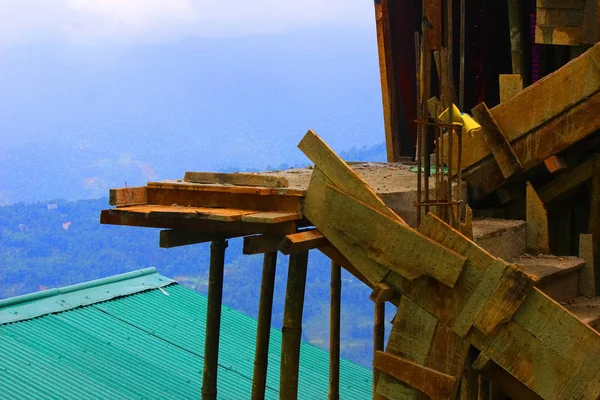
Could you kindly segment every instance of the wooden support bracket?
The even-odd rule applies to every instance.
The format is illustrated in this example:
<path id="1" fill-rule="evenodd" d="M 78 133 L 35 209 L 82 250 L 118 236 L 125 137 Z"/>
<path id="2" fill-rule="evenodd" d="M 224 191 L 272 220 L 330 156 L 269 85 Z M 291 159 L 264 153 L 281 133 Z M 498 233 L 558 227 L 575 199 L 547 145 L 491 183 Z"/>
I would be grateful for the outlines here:
<path id="1" fill-rule="evenodd" d="M 162 248 L 171 248 L 208 242 L 222 238 L 231 238 L 237 235 L 220 235 L 215 233 L 184 230 L 160 230 L 159 246 Z"/>
<path id="2" fill-rule="evenodd" d="M 279 245 L 279 251 L 287 255 L 298 252 L 304 251 L 329 245 L 329 242 L 322 233 L 315 229 L 304 231 L 288 235 L 285 236 Z"/>
<path id="3" fill-rule="evenodd" d="M 256 235 L 252 236 L 248 236 L 244 237 L 243 244 L 243 254 L 249 255 L 256 254 L 262 254 L 266 253 L 277 252 L 280 243 L 282 239 L 282 236 L 276 235 Z"/>

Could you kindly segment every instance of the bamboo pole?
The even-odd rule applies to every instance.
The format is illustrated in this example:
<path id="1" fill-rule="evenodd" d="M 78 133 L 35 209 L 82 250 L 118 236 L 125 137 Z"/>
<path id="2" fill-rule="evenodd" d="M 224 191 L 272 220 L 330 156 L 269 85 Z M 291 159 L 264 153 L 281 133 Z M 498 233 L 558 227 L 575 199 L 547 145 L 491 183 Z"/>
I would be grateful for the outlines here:
<path id="1" fill-rule="evenodd" d="M 290 254 L 286 294 L 282 333 L 282 344 L 280 378 L 280 399 L 296 399 L 298 388 L 298 378 L 300 355 L 300 346 L 302 327 L 302 319 L 307 270 L 308 251 Z"/>
<path id="2" fill-rule="evenodd" d="M 330 359 L 329 382 L 329 400 L 339 400 L 340 355 L 340 319 L 341 297 L 341 266 L 332 261 L 331 266 L 330 311 Z"/>
<path id="3" fill-rule="evenodd" d="M 226 239 L 215 239 L 211 244 L 208 290 L 208 299 L 204 357 L 204 366 L 203 370 L 202 395 L 202 400 L 211 400 L 217 398 L 217 375 L 221 311 L 223 283 L 224 260 L 225 250 L 229 244 Z"/>
<path id="4" fill-rule="evenodd" d="M 384 324 L 385 316 L 385 301 L 380 303 L 375 303 L 374 308 L 374 328 L 373 332 L 374 338 L 373 342 L 374 346 L 373 352 L 374 356 L 377 351 L 384 351 L 384 336 L 385 328 Z M 376 393 L 376 389 L 379 371 L 373 367 L 373 398 L 379 398 Z"/>
<path id="5" fill-rule="evenodd" d="M 265 393 L 268 362 L 268 355 L 270 334 L 275 276 L 276 272 L 277 252 L 269 252 L 264 254 L 263 268 L 261 284 L 261 288 L 259 304 L 257 336 L 254 366 L 254 370 L 251 400 L 260 400 L 264 399 Z"/>

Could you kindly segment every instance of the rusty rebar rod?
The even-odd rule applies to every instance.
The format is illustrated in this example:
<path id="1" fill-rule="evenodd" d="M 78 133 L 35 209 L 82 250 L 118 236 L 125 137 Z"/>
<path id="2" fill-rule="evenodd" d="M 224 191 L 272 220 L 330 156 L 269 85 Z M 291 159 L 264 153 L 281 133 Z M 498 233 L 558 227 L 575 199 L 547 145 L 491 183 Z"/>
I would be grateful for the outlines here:
<path id="1" fill-rule="evenodd" d="M 340 322 L 341 300 L 341 266 L 332 261 L 331 266 L 330 301 L 330 357 L 329 380 L 329 400 L 339 400 L 340 359 Z"/>
<path id="2" fill-rule="evenodd" d="M 260 296 L 259 302 L 257 334 L 252 391 L 252 400 L 263 400 L 265 396 L 266 381 L 268 362 L 268 352 L 270 339 L 270 335 L 274 289 L 274 284 L 276 272 L 277 252 L 269 252 L 264 254 Z"/>
<path id="3" fill-rule="evenodd" d="M 302 327 L 302 319 L 306 281 L 308 256 L 308 251 L 290 254 L 282 332 L 282 344 L 280 374 L 280 399 L 296 399 L 298 390 L 298 379 L 300 355 L 300 347 Z"/>
<path id="4" fill-rule="evenodd" d="M 385 301 L 380 303 L 375 303 L 374 308 L 374 318 L 373 341 L 373 356 L 378 351 L 384 351 L 384 339 L 385 327 L 384 323 L 385 317 Z M 378 377 L 378 370 L 373 367 L 373 397 L 376 398 L 376 388 Z"/>
<path id="5" fill-rule="evenodd" d="M 217 398 L 217 376 L 221 312 L 223 284 L 224 262 L 225 250 L 229 244 L 226 239 L 218 239 L 211 242 L 208 290 L 208 298 L 206 328 L 204 355 L 204 362 L 202 388 L 202 400 L 211 400 Z"/>

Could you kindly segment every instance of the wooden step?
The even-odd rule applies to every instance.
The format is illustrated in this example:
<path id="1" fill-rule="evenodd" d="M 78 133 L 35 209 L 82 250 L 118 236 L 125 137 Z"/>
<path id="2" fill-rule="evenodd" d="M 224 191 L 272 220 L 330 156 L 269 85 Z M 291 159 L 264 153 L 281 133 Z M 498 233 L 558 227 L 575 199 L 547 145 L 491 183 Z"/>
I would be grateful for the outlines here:
<path id="1" fill-rule="evenodd" d="M 517 257 L 525 252 L 526 240 L 526 225 L 525 221 L 518 220 L 496 219 L 482 219 L 473 221 L 473 237 L 475 242 L 493 255 L 502 259 L 509 260 Z"/>
<path id="2" fill-rule="evenodd" d="M 585 261 L 581 258 L 575 257 L 544 255 L 533 256 L 525 254 L 511 260 L 511 262 L 523 268 L 525 272 L 538 277 L 539 281 L 536 286 L 550 297 L 559 302 L 563 302 L 576 297 L 579 295 L 578 285 L 579 277 L 579 269 L 585 265 Z"/>
<path id="3" fill-rule="evenodd" d="M 595 330 L 600 332 L 600 297 L 591 297 L 581 296 L 562 303 L 563 306 L 576 316 L 580 320 L 589 325 Z"/>

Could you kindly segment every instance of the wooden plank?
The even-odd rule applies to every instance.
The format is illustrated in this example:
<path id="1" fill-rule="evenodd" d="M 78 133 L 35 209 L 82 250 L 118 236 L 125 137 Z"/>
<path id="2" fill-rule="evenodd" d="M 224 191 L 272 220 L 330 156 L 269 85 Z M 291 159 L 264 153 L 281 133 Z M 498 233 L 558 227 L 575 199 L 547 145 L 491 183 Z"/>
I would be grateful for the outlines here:
<path id="1" fill-rule="evenodd" d="M 244 237 L 243 244 L 243 254 L 249 255 L 256 254 L 261 254 L 277 252 L 279 244 L 282 240 L 282 236 L 276 235 L 255 235 L 253 236 L 248 236 Z"/>
<path id="2" fill-rule="evenodd" d="M 537 0 L 536 4 L 537 8 L 553 8 L 574 9 L 583 9 L 585 5 L 585 0 Z"/>
<path id="3" fill-rule="evenodd" d="M 122 212 L 141 214 L 148 218 L 166 216 L 170 216 L 182 218 L 197 219 L 204 219 L 218 221 L 240 221 L 243 216 L 256 213 L 256 211 L 235 209 L 198 207 L 171 206 L 153 205 L 140 205 L 123 207 L 118 210 Z"/>
<path id="4" fill-rule="evenodd" d="M 515 312 L 521 305 L 533 287 L 536 280 L 513 265 L 509 265 L 505 271 L 497 286 L 487 300 L 485 305 L 475 320 L 474 325 L 477 329 L 486 335 L 491 334 L 498 325 L 506 323 L 511 320 Z"/>
<path id="5" fill-rule="evenodd" d="M 186 172 L 184 178 L 184 182 L 207 184 L 222 184 L 242 186 L 251 186 L 275 188 L 287 188 L 289 184 L 288 180 L 284 177 L 261 175 L 250 173 L 225 173 L 203 172 Z"/>
<path id="6" fill-rule="evenodd" d="M 279 245 L 279 250 L 284 254 L 288 255 L 292 253 L 313 249 L 329 245 L 329 242 L 320 231 L 314 229 L 292 234 L 285 236 Z"/>
<path id="7" fill-rule="evenodd" d="M 331 219 L 330 212 L 325 205 L 325 190 L 327 185 L 331 182 L 321 171 L 318 167 L 315 167 L 312 174 L 311 179 L 303 207 L 302 212 L 311 222 L 331 243 L 370 283 L 371 287 L 382 281 L 384 277 L 388 274 L 388 270 L 380 264 L 368 257 L 362 248 L 349 242 L 345 233 L 341 231 L 331 224 Z"/>
<path id="8" fill-rule="evenodd" d="M 174 205 L 196 207 L 202 207 L 223 208 L 265 211 L 300 212 L 302 198 L 298 196 L 262 195 L 243 193 L 218 192 L 198 191 L 181 188 L 172 189 L 168 188 L 158 188 L 148 187 L 148 203 L 156 205 L 165 205 L 169 206 Z"/>
<path id="9" fill-rule="evenodd" d="M 593 169 L 592 176 L 593 176 L 590 189 L 590 211 L 588 224 L 588 233 L 593 234 L 594 262 L 594 270 L 596 289 L 600 289 L 600 154 L 595 154 L 593 158 Z"/>
<path id="10" fill-rule="evenodd" d="M 492 361 L 488 357 L 481 353 L 479 354 L 472 367 L 499 387 L 504 393 L 514 399 L 531 400 L 542 400 L 542 398 L 499 366 Z M 505 398 L 503 394 L 501 398 Z"/>
<path id="11" fill-rule="evenodd" d="M 245 223 L 238 221 L 234 221 L 228 222 L 203 219 L 181 217 L 179 214 L 168 214 L 149 217 L 148 213 L 137 213 L 125 211 L 120 209 L 102 210 L 100 220 L 101 224 L 121 225 L 147 227 L 168 229 L 185 230 L 190 230 L 225 234 L 234 236 L 249 235 L 262 233 L 286 235 L 297 231 L 297 227 L 295 221 L 278 224 L 267 224 Z"/>
<path id="12" fill-rule="evenodd" d="M 278 223 L 298 220 L 302 219 L 302 213 L 279 212 L 273 211 L 271 212 L 265 212 L 250 214 L 246 214 L 242 216 L 241 220 L 244 222 L 250 222 L 259 223 L 274 224 Z"/>
<path id="13" fill-rule="evenodd" d="M 478 400 L 479 392 L 479 376 L 478 372 L 473 369 L 471 365 L 475 358 L 475 350 L 470 348 L 469 353 L 469 360 L 466 366 L 463 370 L 460 379 L 460 387 L 459 400 Z"/>
<path id="14" fill-rule="evenodd" d="M 378 283 L 373 290 L 369 297 L 372 302 L 377 303 L 384 303 L 391 300 L 395 297 L 395 290 L 390 286 L 386 283 Z"/>
<path id="15" fill-rule="evenodd" d="M 550 254 L 549 244 L 548 221 L 547 212 L 542 201 L 533 187 L 530 182 L 527 182 L 526 195 L 526 212 L 527 234 L 527 252 L 547 254 Z"/>
<path id="16" fill-rule="evenodd" d="M 600 0 L 586 0 L 585 11 L 583 15 L 581 43 L 592 45 L 600 41 Z"/>
<path id="17" fill-rule="evenodd" d="M 523 80 L 521 74 L 516 73 L 512 74 L 499 74 L 500 102 L 503 103 L 507 101 L 516 96 L 519 92 L 523 90 Z"/>
<path id="18" fill-rule="evenodd" d="M 300 143 L 298 147 L 333 184 L 343 191 L 350 194 L 357 199 L 383 214 L 404 224 L 404 221 L 386 205 L 376 193 L 363 181 L 361 177 L 344 162 L 318 135 L 311 130 L 309 130 Z"/>
<path id="19" fill-rule="evenodd" d="M 512 144 L 513 150 L 523 165 L 525 171 L 529 170 L 551 156 L 560 153 L 575 143 L 587 137 L 600 129 L 600 116 L 596 111 L 600 106 L 600 93 L 596 93 L 581 103 L 533 131 L 528 135 Z M 496 164 L 493 160 L 486 160 L 465 174 L 472 190 L 473 199 L 479 199 L 495 190 L 507 182 Z"/>
<path id="20" fill-rule="evenodd" d="M 468 341 L 461 338 L 445 325 L 440 323 L 438 325 L 428 359 L 425 365 L 426 366 L 440 372 L 456 377 L 460 376 L 466 366 L 470 345 Z M 455 390 L 459 389 L 455 386 Z"/>
<path id="21" fill-rule="evenodd" d="M 589 234 L 581 234 L 579 241 L 579 257 L 585 260 L 585 266 L 579 270 L 579 294 L 591 297 L 596 296 L 594 261 L 594 250 L 593 235 Z"/>
<path id="22" fill-rule="evenodd" d="M 122 206 L 139 205 L 148 203 L 147 192 L 147 188 L 144 186 L 140 187 L 109 189 L 109 204 L 113 206 L 121 207 Z"/>
<path id="23" fill-rule="evenodd" d="M 425 365 L 430 353 L 438 324 L 437 319 L 407 297 L 403 295 L 399 304 L 398 311 L 394 320 L 386 348 L 386 353 L 398 356 L 420 365 Z M 377 393 L 391 400 L 410 399 L 417 400 L 418 391 L 403 383 L 396 378 L 382 372 L 379 377 L 377 384 Z"/>
<path id="24" fill-rule="evenodd" d="M 542 8 L 537 9 L 537 19 L 536 21 L 537 25 L 543 26 L 548 25 L 548 26 L 569 27 L 582 27 L 584 20 L 584 12 L 580 9 L 562 9 Z"/>
<path id="25" fill-rule="evenodd" d="M 449 399 L 452 395 L 457 382 L 457 378 L 415 363 L 400 357 L 377 350 L 372 367 L 376 368 L 424 393 L 432 399 L 435 400 Z"/>
<path id="26" fill-rule="evenodd" d="M 556 174 L 554 173 L 560 172 L 567 169 L 568 165 L 564 157 L 558 156 L 552 156 L 545 160 L 544 159 L 544 163 L 547 169 L 551 174 Z"/>
<path id="27" fill-rule="evenodd" d="M 566 171 L 555 178 L 549 183 L 539 189 L 538 194 L 544 203 L 549 203 L 559 198 L 566 193 L 586 182 L 592 177 L 593 165 L 593 160 L 592 158 Z"/>
<path id="28" fill-rule="evenodd" d="M 237 186 L 217 184 L 200 184 L 176 181 L 160 181 L 158 182 L 148 182 L 147 187 L 155 189 L 170 189 L 187 190 L 197 192 L 214 192 L 221 193 L 244 194 L 250 194 L 260 196 L 267 196 L 272 194 L 272 189 L 263 187 L 257 187 Z"/>
<path id="29" fill-rule="evenodd" d="M 500 282 L 508 265 L 505 261 L 499 259 L 489 265 L 482 275 L 482 277 L 479 283 L 463 308 L 452 326 L 452 330 L 461 337 L 465 337 L 475 322 L 478 316 L 483 310 L 493 292 Z"/>
<path id="30" fill-rule="evenodd" d="M 426 28 L 424 34 L 424 38 L 425 50 L 433 51 L 434 50 L 439 51 L 442 46 L 442 0 L 426 0 L 423 6 L 428 23 L 426 24 Z"/>
<path id="31" fill-rule="evenodd" d="M 482 134 L 486 143 L 489 147 L 504 177 L 508 178 L 521 170 L 523 167 L 501 129 L 487 107 L 485 103 L 481 103 L 472 110 L 474 117 L 482 127 Z"/>
<path id="32" fill-rule="evenodd" d="M 324 205 L 329 217 L 326 221 L 350 239 L 349 245 L 357 245 L 363 249 L 370 258 L 410 280 L 414 279 L 424 274 L 432 277 L 452 288 L 462 271 L 466 258 L 442 246 L 411 228 L 401 224 L 396 220 L 391 219 L 332 186 L 326 186 Z"/>
<path id="33" fill-rule="evenodd" d="M 598 64 L 600 49 L 600 45 L 596 45 L 581 56 L 567 64 L 558 70 L 520 92 L 517 96 L 491 109 L 491 113 L 523 165 L 526 165 L 525 159 L 530 159 L 532 155 L 526 156 L 517 151 L 513 142 L 524 136 L 530 136 L 536 132 L 548 131 L 544 124 L 551 122 L 558 125 L 568 125 L 570 129 L 553 127 L 554 132 L 544 137 L 550 145 L 555 144 L 556 140 L 549 140 L 548 137 L 560 138 L 560 141 L 568 141 L 571 135 L 569 131 L 581 129 L 579 125 L 583 126 L 589 124 L 590 115 L 593 116 L 591 109 L 598 109 L 590 103 L 591 96 L 600 90 L 600 71 Z M 491 154 L 482 134 L 463 135 L 462 168 L 467 170 Z M 583 111 L 583 115 L 576 115 L 575 110 L 568 110 L 576 106 Z M 543 160 L 556 153 L 552 153 L 542 158 Z M 564 114 L 567 110 L 572 113 Z M 457 161 L 452 163 L 457 166 Z"/>
<path id="34" fill-rule="evenodd" d="M 159 247 L 164 248 L 171 248 L 189 245 L 209 242 L 222 237 L 222 235 L 218 235 L 208 232 L 174 230 L 161 230 L 160 233 Z"/>
<path id="35" fill-rule="evenodd" d="M 537 25 L 535 29 L 535 42 L 539 44 L 566 45 L 573 46 L 580 45 L 582 30 L 581 26 L 573 27 L 567 27 L 547 25 L 543 26 Z"/>

